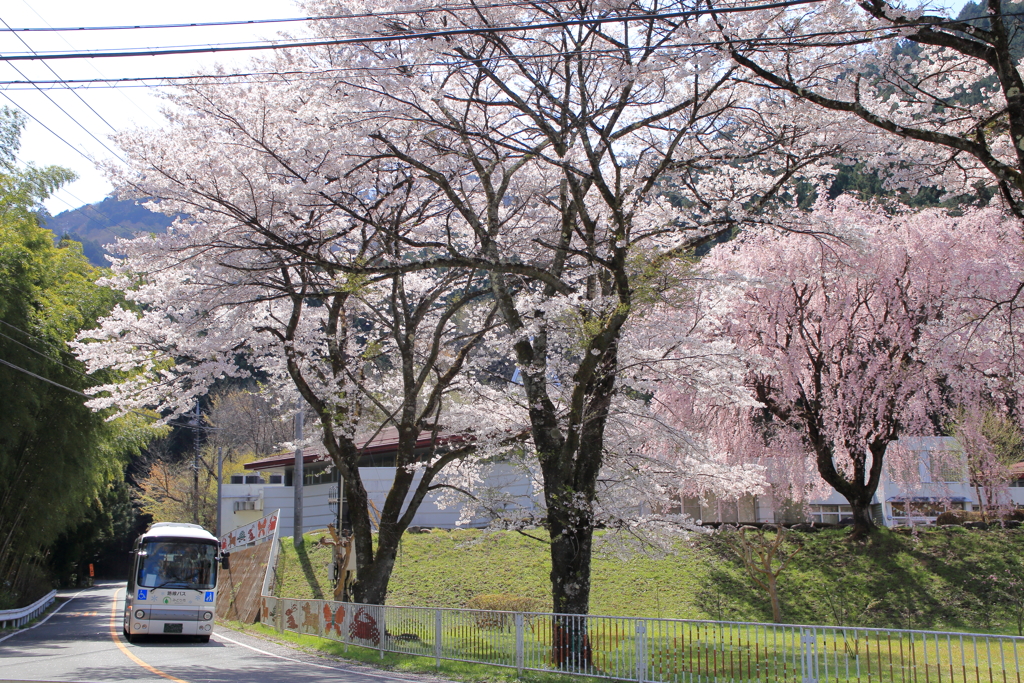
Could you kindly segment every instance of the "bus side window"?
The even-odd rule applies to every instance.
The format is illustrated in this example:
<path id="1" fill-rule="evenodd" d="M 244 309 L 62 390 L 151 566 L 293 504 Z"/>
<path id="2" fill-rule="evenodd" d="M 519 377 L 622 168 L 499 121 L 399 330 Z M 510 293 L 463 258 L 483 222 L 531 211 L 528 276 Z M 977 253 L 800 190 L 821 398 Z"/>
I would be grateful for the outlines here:
<path id="1" fill-rule="evenodd" d="M 137 539 L 130 553 L 131 559 L 129 563 L 129 574 L 127 584 L 127 593 L 130 597 L 134 592 L 136 580 L 136 575 L 138 571 L 138 557 L 139 543 Z"/>

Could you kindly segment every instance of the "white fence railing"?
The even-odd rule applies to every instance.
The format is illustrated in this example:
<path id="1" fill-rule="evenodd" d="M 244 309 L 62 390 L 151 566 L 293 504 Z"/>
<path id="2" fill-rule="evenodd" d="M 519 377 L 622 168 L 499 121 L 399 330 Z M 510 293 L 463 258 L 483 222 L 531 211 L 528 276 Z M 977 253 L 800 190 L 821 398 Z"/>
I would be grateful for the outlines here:
<path id="1" fill-rule="evenodd" d="M 664 683 L 817 682 L 910 683 L 1021 683 L 1020 664 L 1024 663 L 1024 638 L 947 632 L 753 623 L 563 615 L 367 605 L 319 600 L 296 600 L 263 595 L 262 623 L 381 651 L 433 657 L 438 665 L 442 659 L 479 663 L 525 670 L 552 671 L 621 680 Z"/>
<path id="2" fill-rule="evenodd" d="M 0 611 L 0 628 L 6 628 L 10 625 L 16 628 L 22 626 L 41 614 L 54 602 L 56 594 L 56 590 L 52 590 L 46 595 L 30 605 L 23 608 Z"/>

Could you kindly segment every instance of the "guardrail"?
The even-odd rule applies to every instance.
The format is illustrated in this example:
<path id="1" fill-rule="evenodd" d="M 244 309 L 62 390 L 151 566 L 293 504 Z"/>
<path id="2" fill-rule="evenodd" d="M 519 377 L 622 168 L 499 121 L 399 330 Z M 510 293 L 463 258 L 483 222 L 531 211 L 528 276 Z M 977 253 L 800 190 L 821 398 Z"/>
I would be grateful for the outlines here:
<path id="1" fill-rule="evenodd" d="M 663 683 L 739 683 L 743 682 L 814 683 L 1021 683 L 1020 665 L 1024 660 L 1024 638 L 950 632 L 667 619 L 647 619 L 368 605 L 320 600 L 297 600 L 263 595 L 260 621 L 287 630 L 380 650 L 435 658 L 438 665 L 442 659 L 480 663 L 523 670 L 552 671 L 593 677 Z"/>
<path id="2" fill-rule="evenodd" d="M 52 590 L 51 592 L 30 605 L 19 609 L 0 611 L 0 628 L 7 628 L 9 623 L 12 623 L 15 628 L 19 627 L 36 617 L 48 608 L 54 601 L 56 594 L 56 590 Z"/>

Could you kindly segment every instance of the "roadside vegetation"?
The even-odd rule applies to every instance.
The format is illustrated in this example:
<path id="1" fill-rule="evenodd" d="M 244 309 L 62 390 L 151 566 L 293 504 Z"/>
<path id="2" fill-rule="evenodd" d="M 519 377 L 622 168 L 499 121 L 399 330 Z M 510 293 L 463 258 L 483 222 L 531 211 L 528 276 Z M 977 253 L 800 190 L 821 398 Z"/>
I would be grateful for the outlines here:
<path id="1" fill-rule="evenodd" d="M 788 534 L 785 542 L 790 552 L 802 546 L 778 579 L 783 622 L 790 623 L 971 631 L 1020 635 L 1024 602 L 1024 530 L 982 531 L 951 527 L 912 532 L 882 530 L 860 543 L 845 542 L 846 530 Z M 769 596 L 751 581 L 728 533 L 708 535 L 696 533 L 659 558 L 643 555 L 620 556 L 607 536 L 602 536 L 594 563 L 592 614 L 771 622 L 772 613 Z M 546 601 L 550 561 L 545 545 L 514 532 L 440 531 L 404 535 L 387 604 L 438 607 L 465 607 L 470 600 L 481 595 L 510 595 Z M 298 598 L 329 598 L 332 590 L 327 571 L 331 549 L 316 544 L 322 534 L 313 532 L 298 555 L 291 542 L 283 542 L 279 563 L 277 595 Z"/>
<path id="2" fill-rule="evenodd" d="M 224 621 L 224 625 L 230 628 L 284 644 L 320 656 L 325 656 L 365 665 L 380 669 L 408 674 L 434 674 L 447 680 L 462 681 L 468 683 L 484 682 L 489 683 L 569 683 L 594 680 L 586 677 L 531 671 L 524 671 L 523 676 L 517 676 L 515 669 L 465 662 L 442 660 L 439 667 L 432 658 L 396 653 L 384 653 L 382 657 L 378 650 L 345 644 L 328 639 L 285 631 L 280 633 L 271 627 L 259 624 L 249 625 L 238 622 Z"/>

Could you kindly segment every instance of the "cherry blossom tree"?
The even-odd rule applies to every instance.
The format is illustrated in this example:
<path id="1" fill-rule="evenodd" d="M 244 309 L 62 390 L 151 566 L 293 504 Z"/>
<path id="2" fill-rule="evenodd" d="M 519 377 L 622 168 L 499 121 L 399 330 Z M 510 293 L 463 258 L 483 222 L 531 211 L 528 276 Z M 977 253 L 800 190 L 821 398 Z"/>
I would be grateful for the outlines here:
<path id="1" fill-rule="evenodd" d="M 415 19 L 404 23 L 360 16 L 383 8 L 377 3 L 339 6 L 331 2 L 310 3 L 308 10 L 319 15 L 354 14 L 322 31 L 391 34 L 461 30 L 458 40 L 439 38 L 402 41 L 330 54 L 321 68 L 357 63 L 366 66 L 357 76 L 339 75 L 344 89 L 376 104 L 366 134 L 380 153 L 408 166 L 443 192 L 461 221 L 435 240 L 453 265 L 470 256 L 488 270 L 490 290 L 520 374 L 532 448 L 540 470 L 547 530 L 551 540 L 553 609 L 557 613 L 580 614 L 588 611 L 593 530 L 601 519 L 599 489 L 611 443 L 619 453 L 630 451 L 609 432 L 616 410 L 632 410 L 622 398 L 630 388 L 619 380 L 623 364 L 632 362 L 623 345 L 623 334 L 666 265 L 733 229 L 803 178 L 816 178 L 840 146 L 829 132 L 807 138 L 790 122 L 784 127 L 746 107 L 754 90 L 732 78 L 735 68 L 705 42 L 703 25 L 684 22 L 667 30 L 650 12 L 689 9 L 685 3 L 627 3 L 617 7 L 578 1 L 479 7 L 425 3 L 403 6 Z M 412 125 L 429 131 L 410 144 L 407 132 Z"/>
<path id="2" fill-rule="evenodd" d="M 187 214 L 167 236 L 124 242 L 111 285 L 126 292 L 139 310 L 119 309 L 79 349 L 92 366 L 125 373 L 95 405 L 152 405 L 183 412 L 215 377 L 241 373 L 236 354 L 302 396 L 318 417 L 324 446 L 344 477 L 355 517 L 359 600 L 381 601 L 400 533 L 408 523 L 403 485 L 417 504 L 432 486 L 460 486 L 437 478 L 452 463 L 471 480 L 479 468 L 463 457 L 525 434 L 539 474 L 546 528 L 551 538 L 553 610 L 572 615 L 588 612 L 593 531 L 606 518 L 629 519 L 630 495 L 651 479 L 629 479 L 628 458 L 648 458 L 644 476 L 708 469 L 707 481 L 728 487 L 730 467 L 714 448 L 688 448 L 678 426 L 652 412 L 641 388 L 673 365 L 687 368 L 697 395 L 727 396 L 734 373 L 722 349 L 701 340 L 663 341 L 635 355 L 624 337 L 638 316 L 656 312 L 651 293 L 665 290 L 669 266 L 795 194 L 796 183 L 821 177 L 845 144 L 844 129 L 763 115 L 761 89 L 734 78 L 737 68 L 706 40 L 708 21 L 684 21 L 667 29 L 651 12 L 691 10 L 687 4 L 554 2 L 473 7 L 426 2 L 402 5 L 404 22 L 380 13 L 392 6 L 374 1 L 341 5 L 326 1 L 308 4 L 309 13 L 340 18 L 315 24 L 327 37 L 353 33 L 387 37 L 382 43 L 281 54 L 264 63 L 262 82 L 181 89 L 169 131 L 128 133 L 119 143 L 132 154 L 132 170 L 116 177 L 122 188 L 138 197 L 155 197 L 161 211 Z M 374 552 L 356 466 L 355 433 L 370 423 L 400 429 L 399 470 Z M 475 437 L 423 464 L 410 462 L 418 435 L 441 429 Z M 646 438 L 631 413 L 658 427 L 679 456 L 668 468 L 631 443 Z M 484 379 L 488 361 L 513 360 L 522 385 Z M 574 632 L 567 662 L 584 654 L 586 635 Z M 415 35 L 458 30 L 458 37 Z M 426 472 L 414 487 L 413 466 Z"/>
<path id="3" fill-rule="evenodd" d="M 727 54 L 764 85 L 770 97 L 782 97 L 795 106 L 804 103 L 855 132 L 860 142 L 848 148 L 852 158 L 861 159 L 869 170 L 885 169 L 890 186 L 914 189 L 929 184 L 954 192 L 974 193 L 979 184 L 995 187 L 1011 214 L 1024 216 L 1024 80 L 1011 46 L 1015 23 L 1002 0 L 983 0 L 984 15 L 977 19 L 953 20 L 943 15 L 889 0 L 833 0 L 812 6 L 764 10 L 753 16 L 717 15 L 716 19 Z M 715 7 L 731 8 L 732 2 L 722 2 Z"/>
<path id="4" fill-rule="evenodd" d="M 982 264 L 999 254 L 970 252 L 990 242 L 1010 226 L 992 210 L 955 218 L 932 212 L 893 218 L 845 199 L 831 205 L 821 205 L 810 215 L 792 217 L 787 232 L 768 230 L 747 233 L 736 242 L 718 246 L 702 265 L 718 278 L 720 304 L 709 332 L 733 339 L 740 347 L 764 360 L 762 365 L 752 367 L 746 382 L 771 421 L 801 438 L 788 442 L 796 454 L 812 453 L 821 478 L 848 499 L 853 511 L 855 536 L 874 529 L 869 506 L 880 479 L 886 457 L 899 457 L 899 451 L 886 450 L 901 435 L 931 434 L 952 405 L 970 402 L 987 391 L 985 373 L 967 371 L 982 359 L 999 357 L 995 337 L 976 326 L 977 301 L 990 297 L 1004 284 L 983 276 Z"/>
<path id="5" fill-rule="evenodd" d="M 976 409 L 961 411 L 956 422 L 954 434 L 964 453 L 967 475 L 975 491 L 983 521 L 988 523 L 992 515 L 997 515 L 1014 507 L 1008 486 L 1012 475 L 1010 467 L 1024 458 L 1024 440 L 1017 425 L 1000 412 L 990 408 L 984 411 Z"/>
<path id="6" fill-rule="evenodd" d="M 213 89 L 196 86 L 182 90 L 168 130 L 155 135 L 140 131 L 123 136 L 133 167 L 117 178 L 125 194 L 154 198 L 154 209 L 188 216 L 177 220 L 167 234 L 120 241 L 108 286 L 121 290 L 134 306 L 119 308 L 83 336 L 77 350 L 92 372 L 104 368 L 122 373 L 121 380 L 98 388 L 92 407 L 117 407 L 121 412 L 147 405 L 173 414 L 184 412 L 218 377 L 246 375 L 246 364 L 270 378 L 276 390 L 306 402 L 317 419 L 320 442 L 343 477 L 351 512 L 359 576 L 353 590 L 358 601 L 383 603 L 401 535 L 425 497 L 442 485 L 435 476 L 452 462 L 487 450 L 489 427 L 502 432 L 501 408 L 488 406 L 500 393 L 471 378 L 478 349 L 492 326 L 493 305 L 480 302 L 486 291 L 484 274 L 472 268 L 444 270 L 422 266 L 406 273 L 393 265 L 424 251 L 415 234 L 429 221 L 445 221 L 445 207 L 436 205 L 438 194 L 392 163 L 372 163 L 363 157 L 341 154 L 348 142 L 322 118 L 324 101 L 310 96 L 310 90 L 271 83 Z M 391 425 L 399 434 L 396 477 L 381 512 L 374 548 L 367 495 L 359 473 L 357 440 Z M 441 431 L 474 436 L 457 443 L 438 438 Z M 415 454 L 425 432 L 432 447 L 426 457 Z"/>

